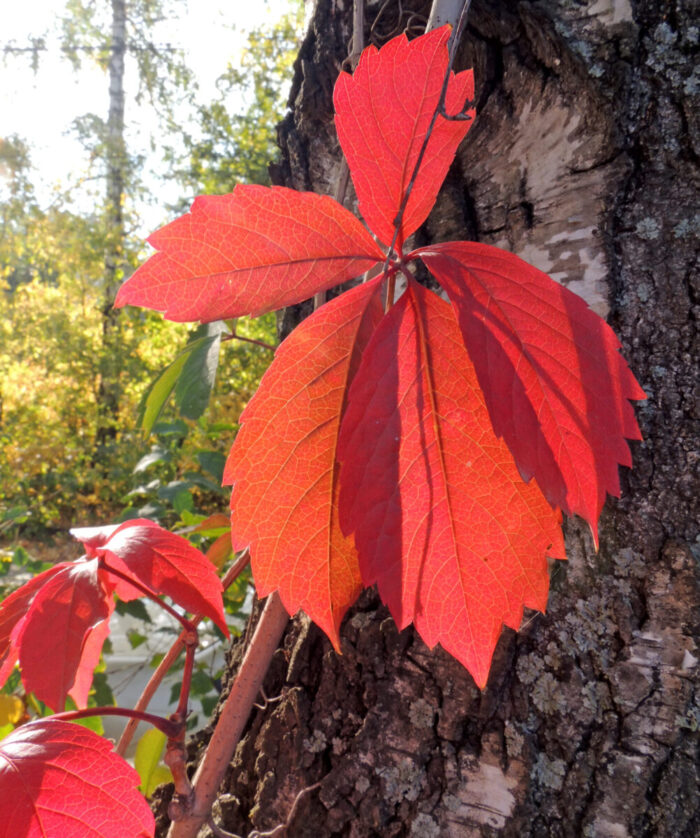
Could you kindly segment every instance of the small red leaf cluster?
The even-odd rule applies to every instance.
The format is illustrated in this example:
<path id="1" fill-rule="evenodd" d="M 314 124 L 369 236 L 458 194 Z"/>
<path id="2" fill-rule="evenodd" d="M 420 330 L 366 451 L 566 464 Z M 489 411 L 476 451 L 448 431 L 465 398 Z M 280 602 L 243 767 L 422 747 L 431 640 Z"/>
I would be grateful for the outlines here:
<path id="1" fill-rule="evenodd" d="M 385 263 L 382 273 L 323 305 L 285 340 L 245 412 L 226 467 L 225 480 L 232 483 L 232 538 L 235 549 L 249 545 L 258 594 L 278 592 L 290 614 L 302 607 L 338 647 L 340 621 L 363 587 L 375 583 L 400 628 L 412 622 L 429 645 L 443 644 L 484 686 L 502 624 L 518 629 L 525 607 L 545 609 L 548 589 L 547 557 L 564 557 L 559 511 L 584 516 L 594 533 L 606 493 L 619 494 L 618 464 L 631 464 L 627 440 L 641 438 L 629 400 L 645 397 L 621 356 L 614 332 L 581 299 L 511 253 L 474 242 L 449 242 L 405 252 L 407 240 L 427 218 L 459 144 L 472 122 L 473 73 L 448 74 L 448 26 L 409 41 L 403 36 L 364 51 L 353 75 L 341 74 L 334 93 L 338 137 L 348 161 L 361 213 L 383 248 L 348 211 L 328 197 L 277 188 L 238 185 L 230 195 L 198 198 L 189 212 L 149 239 L 158 252 L 121 287 L 116 303 L 148 306 L 175 320 L 211 320 L 256 313 L 296 303 Z M 420 260 L 442 287 L 450 302 L 419 285 L 409 265 Z M 400 299 L 385 299 L 397 276 L 406 282 Z M 445 111 L 438 110 L 446 79 Z"/>
<path id="2" fill-rule="evenodd" d="M 86 556 L 74 562 L 62 562 L 38 575 L 7 597 L 0 606 L 0 687 L 19 660 L 24 687 L 56 711 L 62 711 L 69 694 L 79 709 L 86 706 L 93 675 L 105 640 L 109 633 L 109 620 L 114 609 L 114 594 L 127 601 L 144 596 L 146 591 L 154 596 L 167 596 L 187 611 L 209 617 L 228 635 L 223 609 L 221 583 L 210 561 L 185 539 L 145 519 L 136 519 L 114 526 L 72 530 L 72 534 L 84 545 Z"/>

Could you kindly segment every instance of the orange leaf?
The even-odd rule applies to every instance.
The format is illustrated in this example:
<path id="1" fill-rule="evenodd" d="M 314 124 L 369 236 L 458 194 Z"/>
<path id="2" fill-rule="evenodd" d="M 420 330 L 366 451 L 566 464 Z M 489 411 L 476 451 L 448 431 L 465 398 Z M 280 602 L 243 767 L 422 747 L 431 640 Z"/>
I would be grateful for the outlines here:
<path id="1" fill-rule="evenodd" d="M 310 298 L 315 292 L 329 288 L 362 273 L 384 258 L 382 251 L 359 221 L 330 197 L 278 187 L 238 185 L 230 195 L 197 197 L 190 211 L 153 234 L 148 240 L 158 251 L 123 284 L 117 296 L 115 306 L 137 305 L 163 312 L 166 318 L 176 321 L 200 320 L 205 322 L 248 314 L 256 315 Z"/>
<path id="2" fill-rule="evenodd" d="M 618 463 L 631 466 L 631 455 L 625 439 L 642 438 L 629 400 L 646 398 L 619 351 L 620 343 L 608 325 L 579 297 L 511 253 L 487 245 L 469 242 L 455 242 L 431 246 L 418 253 L 449 295 L 461 325 L 462 337 L 476 370 L 496 435 L 504 437 L 525 480 L 535 477 L 548 500 L 568 514 L 578 513 L 589 523 L 597 544 L 597 523 L 607 492 L 619 496 Z"/>
<path id="3" fill-rule="evenodd" d="M 277 350 L 276 356 L 241 419 L 241 427 L 225 468 L 224 483 L 234 483 L 231 503 L 234 546 L 238 549 L 250 544 L 252 570 L 260 597 L 278 590 L 286 609 L 292 614 L 302 607 L 338 646 L 338 629 L 343 616 L 362 588 L 353 541 L 342 536 L 337 521 L 337 479 L 336 446 L 345 397 L 361 352 L 382 313 L 378 290 L 380 277 L 336 298 L 302 322 Z"/>
<path id="4" fill-rule="evenodd" d="M 354 74 L 341 73 L 334 89 L 337 134 L 350 168 L 362 215 L 373 232 L 388 246 L 392 241 L 396 217 L 410 181 L 439 100 L 448 62 L 447 43 L 451 30 L 448 25 L 408 42 L 404 34 L 392 39 L 379 50 L 371 46 L 363 52 Z M 403 217 L 396 247 L 400 250 L 405 239 L 421 225 L 430 212 L 459 145 L 471 125 L 471 121 L 450 121 L 438 115 Z M 450 78 L 446 100 L 446 113 L 456 114 L 474 94 L 473 72 L 468 70 Z"/>
<path id="5" fill-rule="evenodd" d="M 194 529 L 195 532 L 198 532 L 223 528 L 230 528 L 230 519 L 228 515 L 224 513 L 214 513 L 197 525 Z"/>
<path id="6" fill-rule="evenodd" d="M 232 554 L 232 549 L 231 534 L 229 530 L 215 539 L 206 552 L 206 557 L 219 571 Z"/>
<path id="7" fill-rule="evenodd" d="M 376 584 L 400 629 L 412 622 L 428 645 L 439 643 L 465 665 L 481 688 L 486 684 L 491 658 L 503 624 L 518 629 L 525 606 L 545 610 L 549 580 L 546 556 L 564 557 L 559 512 L 553 511 L 535 484 L 523 484 L 507 446 L 495 436 L 451 306 L 413 281 L 375 332 L 351 388 L 339 444 L 341 467 L 341 527 L 355 535 L 364 585 Z"/>

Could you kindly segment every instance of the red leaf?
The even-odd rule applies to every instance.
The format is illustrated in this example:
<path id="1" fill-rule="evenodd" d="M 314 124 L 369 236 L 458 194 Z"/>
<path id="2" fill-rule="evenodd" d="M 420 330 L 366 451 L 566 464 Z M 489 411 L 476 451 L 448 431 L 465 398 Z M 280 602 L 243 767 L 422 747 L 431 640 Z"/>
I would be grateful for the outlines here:
<path id="1" fill-rule="evenodd" d="M 202 320 L 209 321 L 251 314 L 255 315 L 308 299 L 316 292 L 333 286 L 362 273 L 384 258 L 383 253 L 359 221 L 330 197 L 296 192 L 288 188 L 238 185 L 230 195 L 197 197 L 189 212 L 153 234 L 148 240 L 158 251 L 120 288 L 115 305 L 133 304 L 163 311 L 166 318 L 176 321 Z"/>
<path id="2" fill-rule="evenodd" d="M 505 439 L 525 480 L 535 477 L 548 500 L 568 514 L 577 513 L 589 522 L 597 543 L 597 522 L 607 493 L 619 496 L 618 463 L 631 466 L 631 456 L 625 439 L 642 439 L 629 399 L 646 398 L 619 351 L 620 344 L 610 327 L 577 296 L 513 254 L 484 244 L 459 242 L 435 245 L 418 252 L 422 259 L 446 290 L 457 313 L 463 338 L 475 367 L 496 434 Z"/>
<path id="3" fill-rule="evenodd" d="M 230 531 L 218 536 L 206 551 L 206 557 L 216 568 L 220 570 L 233 553 L 232 547 L 231 536 Z"/>
<path id="4" fill-rule="evenodd" d="M 194 532 L 205 532 L 209 530 L 214 530 L 222 528 L 230 529 L 230 516 L 223 513 L 213 513 L 195 527 Z"/>
<path id="5" fill-rule="evenodd" d="M 148 519 L 134 519 L 121 524 L 103 545 L 96 550 L 98 554 L 103 555 L 109 566 L 144 584 L 156 594 L 168 596 L 189 612 L 209 617 L 228 636 L 222 600 L 222 585 L 211 562 L 185 539 L 160 527 Z M 142 592 L 120 579 L 113 577 L 117 596 L 126 601 L 142 596 Z"/>
<path id="6" fill-rule="evenodd" d="M 94 673 L 98 665 L 103 646 L 110 632 L 110 619 L 115 607 L 113 596 L 109 596 L 106 600 L 108 608 L 108 616 L 87 633 L 83 646 L 80 659 L 71 688 L 68 693 L 73 699 L 78 708 L 87 707 L 89 693 L 92 685 Z"/>
<path id="7" fill-rule="evenodd" d="M 549 580 L 546 555 L 564 557 L 559 514 L 552 510 L 535 484 L 523 484 L 506 445 L 494 436 L 475 375 L 449 304 L 413 282 L 374 333 L 352 386 L 340 436 L 341 484 L 341 527 L 355 535 L 364 585 L 376 584 L 400 629 L 412 622 L 429 647 L 438 642 L 466 666 L 481 688 L 485 685 L 492 655 L 503 623 L 518 629 L 525 606 L 545 610 Z"/>
<path id="8" fill-rule="evenodd" d="M 91 558 L 97 555 L 97 549 L 105 544 L 114 533 L 121 526 L 121 524 L 92 527 L 74 528 L 68 530 L 72 536 L 83 543 L 85 547 L 87 555 Z"/>
<path id="9" fill-rule="evenodd" d="M 382 313 L 379 292 L 381 277 L 338 296 L 300 324 L 278 349 L 276 356 L 241 419 L 241 427 L 225 467 L 224 482 L 234 484 L 231 503 L 234 546 L 238 549 L 250 543 L 252 570 L 260 597 L 277 590 L 290 614 L 302 607 L 338 646 L 338 629 L 343 616 L 362 588 L 352 541 L 343 537 L 337 521 L 337 467 L 335 457 L 340 420 L 348 388 L 363 348 Z"/>
<path id="10" fill-rule="evenodd" d="M 84 706 L 91 681 L 87 674 L 88 667 L 90 676 L 96 663 L 94 646 L 88 645 L 88 661 L 82 661 L 88 634 L 109 617 L 112 609 L 111 596 L 104 589 L 98 573 L 97 559 L 69 564 L 43 584 L 32 600 L 30 608 L 14 641 L 17 646 L 25 688 L 56 711 L 64 710 L 66 696 L 72 690 L 78 671 L 82 668 L 75 697 L 76 704 Z M 97 633 L 104 640 L 104 632 Z"/>
<path id="11" fill-rule="evenodd" d="M 0 798 L 2 802 L 0 838 L 112 838 L 119 835 L 134 838 L 149 838 L 154 835 L 154 818 L 145 800 L 138 792 L 139 777 L 132 767 L 113 752 L 108 741 L 82 726 L 55 720 L 42 720 L 29 723 L 15 730 L 0 743 Z"/>
<path id="12" fill-rule="evenodd" d="M 438 103 L 448 62 L 447 42 L 452 29 L 445 25 L 409 42 L 403 34 L 395 38 L 378 50 L 371 46 L 363 52 L 354 74 L 341 73 L 335 86 L 334 99 L 338 137 L 348 162 L 364 219 L 380 240 L 389 245 L 393 239 L 396 218 Z M 459 145 L 469 129 L 472 121 L 450 121 L 438 116 L 404 214 L 397 242 L 398 251 L 406 239 L 427 218 Z M 446 98 L 446 113 L 456 114 L 474 94 L 473 73 L 469 70 L 451 77 Z M 475 110 L 468 112 L 474 118 Z"/>
<path id="13" fill-rule="evenodd" d="M 25 616 L 36 593 L 50 578 L 72 563 L 61 563 L 35 576 L 22 586 L 4 599 L 0 605 L 0 687 L 5 683 L 18 659 L 18 654 L 16 645 L 13 641 L 12 635 L 18 633 L 14 630 Z"/>

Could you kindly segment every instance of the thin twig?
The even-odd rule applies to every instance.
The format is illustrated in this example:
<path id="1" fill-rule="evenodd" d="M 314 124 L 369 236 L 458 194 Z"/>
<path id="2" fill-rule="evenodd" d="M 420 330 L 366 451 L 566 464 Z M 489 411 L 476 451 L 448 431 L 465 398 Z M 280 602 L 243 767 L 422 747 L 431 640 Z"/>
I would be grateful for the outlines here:
<path id="1" fill-rule="evenodd" d="M 222 342 L 236 340 L 253 344 L 261 347 L 267 350 L 274 352 L 276 351 L 276 346 L 272 345 L 260 340 L 240 335 L 234 329 L 234 331 L 222 337 Z"/>
<path id="2" fill-rule="evenodd" d="M 299 791 L 295 798 L 285 821 L 283 824 L 279 824 L 272 829 L 262 832 L 258 830 L 254 830 L 248 834 L 248 838 L 276 838 L 284 834 L 289 827 L 296 813 L 300 800 L 307 794 L 321 786 L 320 781 Z M 215 822 L 213 815 L 210 815 L 207 824 L 217 838 L 241 838 L 237 834 L 229 832 L 224 829 Z"/>
<path id="3" fill-rule="evenodd" d="M 152 675 L 137 702 L 135 710 L 139 712 L 145 711 L 164 678 L 185 647 L 185 640 L 186 632 L 183 630 L 173 644 Z M 223 577 L 222 582 L 222 587 L 224 591 L 230 586 L 246 567 L 250 560 L 249 550 L 246 548 Z M 124 756 L 130 745 L 139 723 L 136 719 L 130 719 L 127 724 L 120 738 L 115 750 L 119 755 Z M 199 616 L 192 621 L 193 627 L 197 627 L 203 618 Z"/>

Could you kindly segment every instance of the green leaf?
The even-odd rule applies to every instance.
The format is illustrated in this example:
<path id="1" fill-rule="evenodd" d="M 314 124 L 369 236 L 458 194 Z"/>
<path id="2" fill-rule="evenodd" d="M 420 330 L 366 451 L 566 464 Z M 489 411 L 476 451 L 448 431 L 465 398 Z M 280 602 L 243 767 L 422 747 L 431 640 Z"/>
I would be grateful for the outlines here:
<path id="1" fill-rule="evenodd" d="M 147 730 L 139 740 L 136 747 L 134 766 L 140 778 L 140 791 L 147 797 L 151 796 L 158 785 L 172 781 L 172 774 L 166 766 L 160 764 L 161 757 L 167 741 L 165 734 L 156 729 Z"/>
<path id="2" fill-rule="evenodd" d="M 0 740 L 1 740 L 8 735 L 14 730 L 15 726 L 8 723 L 0 726 Z"/>
<path id="3" fill-rule="evenodd" d="M 102 719 L 98 716 L 94 716 L 73 720 L 73 722 L 82 726 L 90 730 L 99 735 L 104 735 L 104 729 Z M 73 699 L 69 696 L 66 702 L 66 710 L 72 710 L 74 711 L 78 709 Z"/>
<path id="4" fill-rule="evenodd" d="M 134 649 L 143 644 L 147 639 L 147 637 L 132 629 L 127 631 L 127 638 L 130 644 L 132 649 Z"/>
<path id="5" fill-rule="evenodd" d="M 187 491 L 194 486 L 193 482 L 188 480 L 175 480 L 160 488 L 157 493 L 159 498 L 166 501 L 171 504 L 174 504 L 175 499 L 182 491 Z"/>
<path id="6" fill-rule="evenodd" d="M 206 450 L 197 452 L 196 457 L 202 469 L 212 475 L 219 484 L 223 481 L 223 472 L 226 460 L 226 456 L 221 452 L 209 450 Z"/>
<path id="7" fill-rule="evenodd" d="M 210 695 L 201 697 L 200 701 L 202 708 L 203 712 L 207 717 L 211 717 L 212 714 L 217 705 L 219 700 L 218 694 L 216 695 Z"/>
<path id="8" fill-rule="evenodd" d="M 209 675 L 201 669 L 197 669 L 192 673 L 191 686 L 191 695 L 207 695 L 214 687 L 213 683 Z"/>
<path id="9" fill-rule="evenodd" d="M 167 449 L 158 445 L 154 445 L 149 452 L 141 458 L 133 469 L 133 473 L 136 474 L 144 471 L 150 466 L 159 462 L 170 462 L 172 459 L 172 453 Z"/>
<path id="10" fill-rule="evenodd" d="M 172 500 L 172 504 L 175 511 L 180 515 L 184 512 L 192 512 L 194 509 L 194 501 L 192 495 L 188 489 L 180 489 L 175 495 Z"/>
<path id="11" fill-rule="evenodd" d="M 230 494 L 230 489 L 223 487 L 202 475 L 195 472 L 188 471 L 183 475 L 191 484 L 207 491 L 211 491 L 216 493 L 225 495 Z"/>
<path id="12" fill-rule="evenodd" d="M 128 615 L 148 623 L 152 622 L 147 609 L 142 600 L 133 600 L 128 602 L 124 602 L 119 599 L 116 604 L 116 610 L 119 615 Z"/>
<path id="13" fill-rule="evenodd" d="M 94 700 L 98 706 L 112 706 L 116 704 L 114 696 L 107 679 L 106 673 L 97 671 L 93 674 L 93 680 L 92 691 L 94 695 Z"/>
<path id="14" fill-rule="evenodd" d="M 171 422 L 159 422 L 153 426 L 152 430 L 154 434 L 165 437 L 182 438 L 186 437 L 188 432 L 188 427 L 184 421 L 178 419 Z"/>
<path id="15" fill-rule="evenodd" d="M 146 435 L 150 434 L 175 386 L 179 376 L 193 348 L 187 346 L 170 365 L 163 370 L 145 392 L 139 407 L 137 422 Z"/>
<path id="16" fill-rule="evenodd" d="M 228 330 L 222 320 L 200 325 L 195 334 L 197 339 L 189 346 L 197 345 L 190 352 L 180 373 L 175 388 L 175 401 L 182 416 L 191 419 L 198 419 L 204 412 L 209 402 L 217 371 L 222 334 Z"/>
<path id="17" fill-rule="evenodd" d="M 154 654 L 149 662 L 149 666 L 154 669 L 158 667 L 158 666 L 165 656 L 164 653 L 158 653 Z"/>

